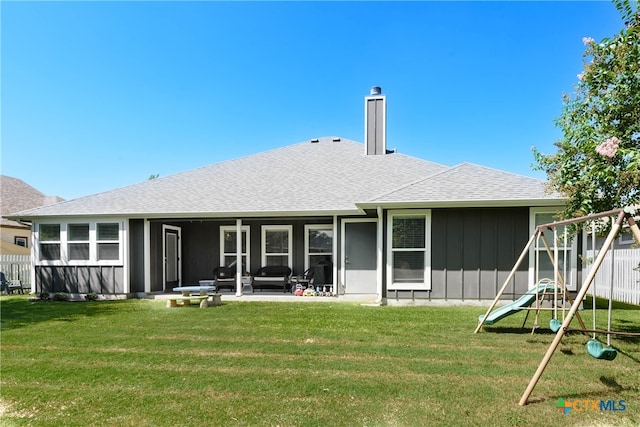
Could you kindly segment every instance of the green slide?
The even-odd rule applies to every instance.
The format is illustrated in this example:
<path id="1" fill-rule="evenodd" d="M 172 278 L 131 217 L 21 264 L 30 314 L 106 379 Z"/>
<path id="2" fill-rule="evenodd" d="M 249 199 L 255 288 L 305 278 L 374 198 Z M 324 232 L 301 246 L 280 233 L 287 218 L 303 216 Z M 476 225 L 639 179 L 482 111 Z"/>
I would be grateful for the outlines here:
<path id="1" fill-rule="evenodd" d="M 553 292 L 555 287 L 554 283 L 545 283 L 531 288 L 528 291 L 515 301 L 506 305 L 500 307 L 492 311 L 484 322 L 485 325 L 492 325 L 500 320 L 525 308 L 530 306 L 536 300 L 536 288 L 538 294 L 545 292 Z M 479 322 L 482 322 L 484 315 L 479 315 Z"/>

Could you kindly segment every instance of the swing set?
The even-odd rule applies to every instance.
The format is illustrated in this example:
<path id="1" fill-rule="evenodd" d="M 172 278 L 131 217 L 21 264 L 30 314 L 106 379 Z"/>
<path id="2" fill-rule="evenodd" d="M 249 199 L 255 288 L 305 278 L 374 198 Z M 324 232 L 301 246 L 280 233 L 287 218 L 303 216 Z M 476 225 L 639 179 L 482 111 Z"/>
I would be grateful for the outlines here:
<path id="1" fill-rule="evenodd" d="M 534 238 L 540 229 L 556 229 L 561 226 L 591 222 L 592 226 L 591 237 L 591 243 L 594 259 L 590 269 L 569 310 L 565 315 L 563 306 L 563 319 L 561 323 L 557 318 L 557 305 L 554 318 L 557 321 L 550 324 L 552 329 L 557 328 L 556 335 L 549 347 L 519 402 L 520 407 L 526 405 L 529 397 L 566 332 L 573 331 L 593 334 L 591 339 L 586 344 L 587 352 L 593 357 L 603 360 L 614 360 L 618 352 L 611 345 L 610 339 L 611 335 L 620 335 L 640 337 L 640 333 L 615 331 L 611 331 L 613 287 L 613 250 L 611 258 L 611 273 L 608 300 L 608 311 L 607 330 L 600 330 L 596 328 L 596 308 L 595 303 L 596 291 L 594 286 L 592 293 L 593 328 L 587 329 L 578 314 L 578 310 L 597 274 L 607 253 L 611 249 L 613 242 L 618 235 L 625 220 L 636 241 L 640 244 L 640 229 L 634 219 L 630 208 L 624 208 L 600 213 L 582 217 L 553 223 L 538 227 L 524 252 L 528 250 Z M 596 220 L 617 216 L 602 246 L 596 256 Z M 554 273 L 561 290 L 567 291 L 558 268 L 558 246 L 556 241 L 554 247 Z M 569 328 L 575 315 L 580 319 L 581 328 L 577 329 Z M 607 335 L 607 347 L 603 346 L 602 342 L 597 340 L 596 334 Z M 476 330 L 476 333 L 482 325 L 481 321 Z M 491 307 L 487 314 L 491 311 Z"/>
<path id="2" fill-rule="evenodd" d="M 538 226 L 532 235 L 503 285 L 485 314 L 479 317 L 479 323 L 474 333 L 479 332 L 483 325 L 490 325 L 504 317 L 522 310 L 526 310 L 526 314 L 523 324 L 524 328 L 531 312 L 535 312 L 534 324 L 531 333 L 535 333 L 539 326 L 540 312 L 545 311 L 553 311 L 549 326 L 553 332 L 557 332 L 566 316 L 567 306 L 571 306 L 574 302 L 572 298 L 565 277 L 570 283 L 575 281 L 570 263 L 569 247 L 570 241 L 566 222 L 556 222 Z M 518 269 L 532 248 L 535 255 L 535 285 L 517 300 L 500 308 L 495 308 Z M 553 279 L 548 277 L 540 278 L 540 258 L 546 254 L 550 263 L 553 267 Z M 579 313 L 575 313 L 582 328 L 587 329 L 585 324 Z M 551 307 L 545 306 L 544 301 L 551 301 Z M 549 243 L 549 238 L 553 237 L 553 249 Z M 559 308 L 563 316 L 559 319 Z M 552 232 L 552 236 L 546 235 L 547 232 Z M 562 236 L 557 232 L 562 229 Z M 562 254 L 562 269 L 560 260 Z"/>

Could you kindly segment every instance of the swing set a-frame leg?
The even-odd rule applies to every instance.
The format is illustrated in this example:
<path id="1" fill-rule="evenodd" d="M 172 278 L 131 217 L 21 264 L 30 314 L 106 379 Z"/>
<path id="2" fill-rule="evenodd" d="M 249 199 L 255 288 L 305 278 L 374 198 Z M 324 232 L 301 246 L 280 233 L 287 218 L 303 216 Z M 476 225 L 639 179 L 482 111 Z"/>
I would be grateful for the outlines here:
<path id="1" fill-rule="evenodd" d="M 520 265 L 528 254 L 529 249 L 534 242 L 536 237 L 540 232 L 537 228 L 525 246 L 514 266 L 505 281 L 502 287 L 497 294 L 495 298 L 490 306 L 487 310 L 481 321 L 478 324 L 474 332 L 474 333 L 478 333 L 484 324 L 485 321 L 493 309 L 494 309 L 505 290 L 515 275 Z"/>
<path id="2" fill-rule="evenodd" d="M 596 258 L 592 267 L 566 317 L 562 325 L 558 331 L 527 387 L 519 402 L 520 407 L 526 405 L 527 401 L 563 337 L 587 292 L 594 278 L 614 240 L 618 234 L 625 216 L 625 212 L 621 211 L 619 215 Z"/>

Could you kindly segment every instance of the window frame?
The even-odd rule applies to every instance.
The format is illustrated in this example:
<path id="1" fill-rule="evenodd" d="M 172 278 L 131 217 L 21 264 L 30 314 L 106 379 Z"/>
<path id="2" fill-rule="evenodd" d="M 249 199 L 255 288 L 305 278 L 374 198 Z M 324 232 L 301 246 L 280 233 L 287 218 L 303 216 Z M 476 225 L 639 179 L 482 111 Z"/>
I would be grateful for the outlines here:
<path id="1" fill-rule="evenodd" d="M 120 223 L 113 221 L 98 221 L 94 224 L 95 230 L 95 259 L 99 262 L 103 262 L 118 261 L 122 257 L 121 252 L 122 245 L 120 243 Z M 118 225 L 118 239 L 99 239 L 99 234 L 98 229 L 100 224 L 114 224 Z M 119 254 L 117 259 L 104 259 L 100 257 L 100 245 L 106 244 L 109 245 L 115 244 L 117 241 Z"/>
<path id="2" fill-rule="evenodd" d="M 311 267 L 310 260 L 311 256 L 329 256 L 333 264 L 334 256 L 334 246 L 335 232 L 333 224 L 305 224 L 304 231 L 304 251 L 305 256 L 304 261 L 304 269 L 305 271 Z M 311 253 L 309 245 L 309 232 L 315 230 L 330 230 L 332 234 L 331 239 L 332 239 L 330 252 L 322 252 L 324 253 L 315 252 Z"/>
<path id="3" fill-rule="evenodd" d="M 66 223 L 66 241 L 65 246 L 68 259 L 71 262 L 77 262 L 88 261 L 92 259 L 92 255 L 91 253 L 92 249 L 91 240 L 91 224 L 86 221 L 81 222 L 72 222 Z M 71 259 L 70 256 L 71 251 L 69 246 L 73 244 L 79 244 L 88 245 L 88 259 Z M 88 230 L 88 239 L 72 240 L 70 238 L 70 231 L 71 226 L 77 226 L 81 225 L 84 226 L 86 225 Z"/>
<path id="4" fill-rule="evenodd" d="M 120 266 L 124 265 L 124 259 L 126 235 L 126 221 L 122 219 L 98 218 L 99 219 L 62 221 L 47 220 L 34 223 L 32 235 L 34 245 L 34 263 L 38 266 L 90 266 L 97 265 Z M 76 224 L 89 224 L 89 260 L 75 260 L 69 259 L 69 252 L 68 247 L 69 243 L 83 243 L 87 241 L 69 240 L 69 225 Z M 118 259 L 108 260 L 98 260 L 98 246 L 99 242 L 118 243 Z M 97 240 L 97 224 L 118 224 L 118 240 Z M 59 225 L 60 229 L 59 241 L 40 241 L 40 229 L 41 225 Z M 60 244 L 60 258 L 53 260 L 45 260 L 41 259 L 41 244 Z"/>
<path id="5" fill-rule="evenodd" d="M 294 268 L 292 267 L 293 229 L 293 225 L 262 225 L 261 230 L 261 267 L 267 266 L 267 256 L 287 256 L 287 266 L 290 268 Z M 288 253 L 274 253 L 266 254 L 266 235 L 268 231 L 281 231 L 284 230 L 288 232 Z"/>
<path id="6" fill-rule="evenodd" d="M 219 247 L 220 251 L 219 264 L 221 266 L 225 266 L 225 256 L 236 256 L 236 252 L 232 253 L 228 253 L 224 251 L 224 233 L 229 231 L 234 233 L 237 231 L 237 227 L 234 225 L 222 225 L 219 229 Z M 241 225 L 241 233 L 246 236 L 246 242 L 244 242 L 246 250 L 246 252 L 242 252 L 241 256 L 246 258 L 246 262 L 245 267 L 249 272 L 251 268 L 250 257 L 251 252 L 250 247 L 251 238 L 250 240 L 250 225 Z M 245 270 L 240 273 L 244 274 Z"/>
<path id="7" fill-rule="evenodd" d="M 28 237 L 20 236 L 14 236 L 14 244 L 25 248 L 29 248 L 28 243 Z M 22 242 L 23 242 L 23 244 L 19 243 Z"/>
<path id="8" fill-rule="evenodd" d="M 577 236 L 572 236 L 574 237 L 570 246 L 558 246 L 558 251 L 559 255 L 563 253 L 565 248 L 570 256 L 570 262 L 568 267 L 569 277 L 564 277 L 563 270 L 563 265 L 562 261 L 558 267 L 563 277 L 563 279 L 567 285 L 567 290 L 576 291 L 578 286 L 578 274 L 577 261 L 578 253 Z M 534 241 L 529 251 L 529 265 L 528 274 L 529 288 L 534 287 L 536 276 L 536 251 L 541 252 L 538 256 L 548 258 L 543 244 L 541 243 L 542 247 L 536 250 L 536 241 Z M 563 207 L 539 207 L 537 208 L 530 208 L 530 218 L 529 222 L 530 236 L 532 236 L 538 226 L 546 223 L 536 223 L 536 215 L 553 214 L 557 214 Z M 548 242 L 552 251 L 555 249 L 555 242 Z M 562 233 L 558 232 L 560 238 Z"/>
<path id="9" fill-rule="evenodd" d="M 35 259 L 37 263 L 45 263 L 42 265 L 50 265 L 51 263 L 55 264 L 63 259 L 63 252 L 67 253 L 62 237 L 64 227 L 66 232 L 66 226 L 58 222 L 48 222 L 46 223 L 40 223 L 35 227 L 34 236 L 36 255 Z M 58 234 L 57 239 L 40 240 L 39 236 L 42 232 L 41 228 L 44 225 L 58 225 Z M 57 245 L 60 258 L 58 259 L 41 259 L 42 253 L 42 245 Z"/>
<path id="10" fill-rule="evenodd" d="M 386 276 L 387 290 L 420 290 L 431 291 L 431 278 L 431 213 L 431 209 L 409 209 L 407 210 L 394 210 L 388 211 L 387 218 L 386 270 Z M 424 248 L 393 248 L 393 231 L 394 219 L 401 217 L 424 217 L 425 225 Z M 394 282 L 394 254 L 397 252 L 419 252 L 424 251 L 424 269 L 422 281 L 404 282 Z"/>
<path id="11" fill-rule="evenodd" d="M 618 244 L 623 245 L 631 245 L 635 243 L 635 240 L 632 232 L 630 228 L 628 227 L 622 227 L 620 230 L 618 238 Z"/>

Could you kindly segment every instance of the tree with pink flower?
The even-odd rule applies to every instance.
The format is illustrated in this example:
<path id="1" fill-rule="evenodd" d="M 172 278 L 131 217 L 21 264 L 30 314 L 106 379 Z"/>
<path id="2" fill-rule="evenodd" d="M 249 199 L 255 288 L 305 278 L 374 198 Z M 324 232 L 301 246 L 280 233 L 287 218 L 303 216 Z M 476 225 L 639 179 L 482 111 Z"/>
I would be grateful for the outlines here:
<path id="1" fill-rule="evenodd" d="M 583 57 L 583 70 L 578 76 L 574 94 L 563 96 L 564 104 L 562 113 L 555 124 L 562 129 L 563 137 L 555 144 L 559 150 L 553 154 L 544 154 L 534 149 L 536 168 L 546 172 L 551 189 L 565 195 L 569 199 L 562 216 L 567 217 L 579 216 L 640 203 L 640 13 L 637 0 L 613 0 L 622 18 L 625 27 L 612 38 L 606 38 L 597 43 L 592 37 L 583 37 L 582 41 L 585 46 Z"/>

